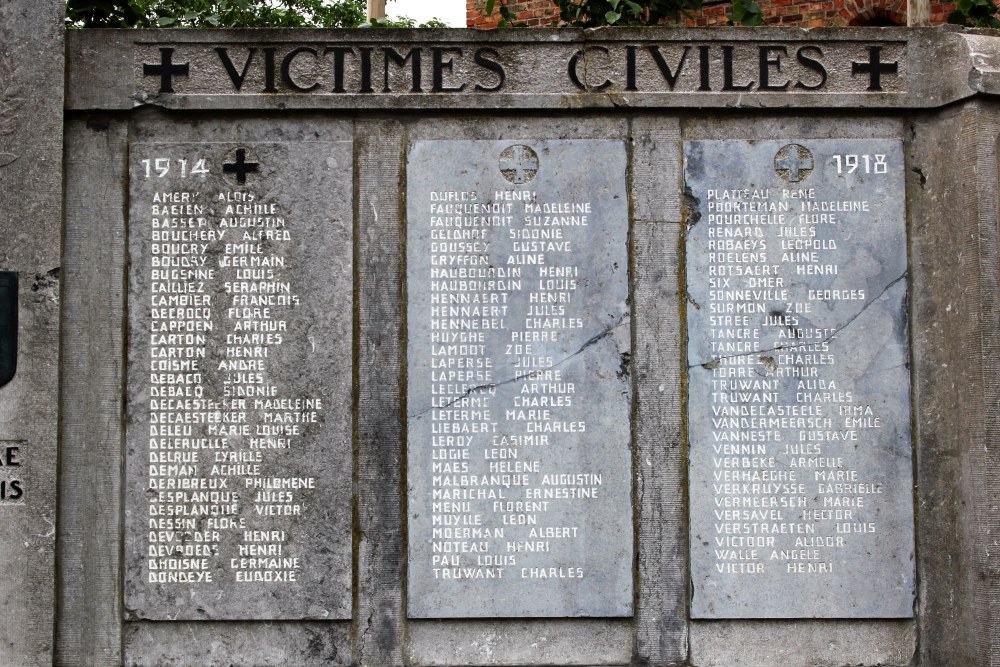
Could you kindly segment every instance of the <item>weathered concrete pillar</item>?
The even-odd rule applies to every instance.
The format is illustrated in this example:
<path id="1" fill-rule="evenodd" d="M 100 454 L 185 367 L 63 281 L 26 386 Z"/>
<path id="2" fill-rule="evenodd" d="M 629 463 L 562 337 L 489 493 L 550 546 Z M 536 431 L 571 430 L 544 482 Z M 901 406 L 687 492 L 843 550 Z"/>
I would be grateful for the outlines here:
<path id="1" fill-rule="evenodd" d="M 60 250 L 62 207 L 62 126 L 64 53 L 63 2 L 59 0 L 12 0 L 0 4 L 0 249 L 0 271 L 17 273 L 17 315 L 16 370 L 9 382 L 0 388 L 0 543 L 0 567 L 4 574 L 0 583 L 0 665 L 44 665 L 52 663 L 54 601 L 54 548 L 55 544 L 60 286 Z"/>

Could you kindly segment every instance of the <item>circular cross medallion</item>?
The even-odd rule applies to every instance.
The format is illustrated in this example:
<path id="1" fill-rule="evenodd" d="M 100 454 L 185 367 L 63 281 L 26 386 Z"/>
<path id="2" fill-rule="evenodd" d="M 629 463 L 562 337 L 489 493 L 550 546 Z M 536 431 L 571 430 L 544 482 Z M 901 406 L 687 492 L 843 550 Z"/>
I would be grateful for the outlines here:
<path id="1" fill-rule="evenodd" d="M 797 183 L 807 178 L 814 168 L 814 161 L 811 151 L 802 145 L 796 144 L 788 144 L 780 149 L 774 157 L 774 168 L 779 177 L 788 182 Z"/>
<path id="2" fill-rule="evenodd" d="M 505 179 L 514 184 L 523 184 L 533 180 L 539 168 L 539 160 L 536 152 L 526 145 L 512 145 L 504 150 L 500 155 L 499 166 L 501 173 Z"/>

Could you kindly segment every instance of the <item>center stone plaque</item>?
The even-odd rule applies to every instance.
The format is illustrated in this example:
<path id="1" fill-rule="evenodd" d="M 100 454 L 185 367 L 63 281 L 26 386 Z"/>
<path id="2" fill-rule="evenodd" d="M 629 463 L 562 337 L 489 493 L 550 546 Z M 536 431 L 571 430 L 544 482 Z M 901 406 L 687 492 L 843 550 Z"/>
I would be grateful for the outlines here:
<path id="1" fill-rule="evenodd" d="M 626 169 L 625 145 L 616 141 L 568 140 L 564 141 L 421 141 L 412 146 L 407 165 L 408 418 L 409 616 L 414 618 L 631 616 L 633 543 L 631 491 L 629 340 Z"/>
<path id="2" fill-rule="evenodd" d="M 696 618 L 912 618 L 915 591 L 908 349 L 904 166 L 901 142 L 890 140 L 686 141 L 685 176 L 690 208 L 686 244 L 688 301 L 690 549 L 694 590 L 691 614 Z"/>
<path id="3" fill-rule="evenodd" d="M 283 143 L 138 143 L 132 146 L 130 164 L 130 254 L 125 603 L 129 614 L 144 619 L 349 619 L 351 610 L 352 150 L 348 142 L 287 142 Z"/>

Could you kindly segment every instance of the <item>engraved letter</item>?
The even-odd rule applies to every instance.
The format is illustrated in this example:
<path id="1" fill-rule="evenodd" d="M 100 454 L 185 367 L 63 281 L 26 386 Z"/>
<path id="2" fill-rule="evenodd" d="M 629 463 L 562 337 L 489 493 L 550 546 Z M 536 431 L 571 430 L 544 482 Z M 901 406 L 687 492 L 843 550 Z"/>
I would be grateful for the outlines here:
<path id="1" fill-rule="evenodd" d="M 453 62 L 450 58 L 446 60 L 442 57 L 447 53 L 451 53 L 461 56 L 463 51 L 459 48 L 453 48 L 434 47 L 432 50 L 432 88 L 433 92 L 458 92 L 464 89 L 465 83 L 455 87 L 444 85 L 444 74 L 446 70 L 451 75 L 453 68 Z"/>
<path id="2" fill-rule="evenodd" d="M 494 58 L 499 58 L 499 53 L 494 49 L 486 47 L 477 50 L 474 56 L 474 61 L 483 68 L 493 72 L 497 75 L 498 81 L 494 87 L 487 87 L 476 83 L 476 91 L 491 92 L 501 89 L 505 82 L 506 75 L 503 67 L 498 61 L 485 57 L 488 55 Z"/>
<path id="3" fill-rule="evenodd" d="M 298 92 L 309 92 L 321 86 L 318 82 L 314 82 L 311 86 L 303 87 L 293 80 L 291 73 L 291 67 L 292 63 L 297 56 L 302 53 L 308 53 L 312 55 L 314 59 L 318 57 L 318 53 L 314 49 L 307 47 L 297 47 L 288 53 L 282 60 L 281 71 L 282 81 L 289 87 Z"/>
<path id="4" fill-rule="evenodd" d="M 591 46 L 579 50 L 570 58 L 568 72 L 571 80 L 579 89 L 590 92 L 599 91 L 612 85 L 612 81 L 607 79 L 602 83 L 593 87 L 580 79 L 577 70 L 579 60 L 582 55 L 586 59 L 587 51 L 598 51 L 605 54 L 609 54 L 608 48 L 601 46 Z"/>
<path id="5" fill-rule="evenodd" d="M 823 87 L 827 80 L 827 71 L 821 62 L 807 55 L 807 52 L 814 52 L 821 58 L 823 54 L 820 48 L 815 46 L 804 46 L 797 51 L 796 57 L 800 64 L 807 68 L 819 74 L 820 78 L 819 82 L 814 85 L 808 85 L 799 80 L 794 87 L 810 90 L 818 89 Z"/>
<path id="6" fill-rule="evenodd" d="M 240 91 L 248 73 L 251 62 L 256 51 L 256 48 L 250 48 L 246 61 L 243 67 L 242 72 L 238 73 L 235 66 L 228 55 L 228 49 L 224 47 L 218 47 L 215 49 L 219 56 L 221 61 L 233 84 L 236 91 Z"/>

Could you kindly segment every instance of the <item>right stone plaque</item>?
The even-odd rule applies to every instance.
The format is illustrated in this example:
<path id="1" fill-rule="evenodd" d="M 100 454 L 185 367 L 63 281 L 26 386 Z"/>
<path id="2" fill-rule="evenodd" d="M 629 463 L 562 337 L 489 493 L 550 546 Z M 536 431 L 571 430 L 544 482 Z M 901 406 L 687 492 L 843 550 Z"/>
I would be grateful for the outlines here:
<path id="1" fill-rule="evenodd" d="M 686 236 L 690 538 L 694 618 L 912 618 L 915 592 L 907 302 L 904 161 L 899 140 L 695 141 L 685 142 L 685 177 L 689 216 Z"/>

